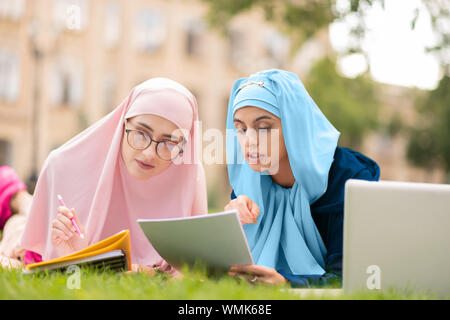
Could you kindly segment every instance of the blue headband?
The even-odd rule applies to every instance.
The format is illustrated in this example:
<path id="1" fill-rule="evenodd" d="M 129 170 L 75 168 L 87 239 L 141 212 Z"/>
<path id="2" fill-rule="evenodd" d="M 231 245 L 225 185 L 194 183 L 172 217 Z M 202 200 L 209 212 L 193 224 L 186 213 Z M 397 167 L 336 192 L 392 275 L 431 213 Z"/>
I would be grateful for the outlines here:
<path id="1" fill-rule="evenodd" d="M 251 106 L 258 107 L 267 111 L 271 113 L 280 118 L 280 113 L 277 104 L 276 98 L 269 88 L 268 89 L 269 84 L 262 81 L 260 82 L 248 82 L 241 85 L 235 98 L 233 104 L 233 114 L 239 109 L 244 107 Z"/>

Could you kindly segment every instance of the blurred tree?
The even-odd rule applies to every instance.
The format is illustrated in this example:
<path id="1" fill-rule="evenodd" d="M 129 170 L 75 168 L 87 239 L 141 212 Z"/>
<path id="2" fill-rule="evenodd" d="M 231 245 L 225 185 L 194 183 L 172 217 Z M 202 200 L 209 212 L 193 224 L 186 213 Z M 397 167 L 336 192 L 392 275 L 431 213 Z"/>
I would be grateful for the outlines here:
<path id="1" fill-rule="evenodd" d="M 427 52 L 435 54 L 440 64 L 443 76 L 436 89 L 431 91 L 423 97 L 416 98 L 416 108 L 420 116 L 420 121 L 409 129 L 409 140 L 407 152 L 407 157 L 410 162 L 417 166 L 425 168 L 430 171 L 437 167 L 443 167 L 447 174 L 447 182 L 450 182 L 450 0 L 439 0 L 435 1 L 422 1 L 430 15 L 432 28 L 436 37 L 436 45 L 426 48 Z M 417 10 L 410 26 L 413 28 L 420 14 L 420 10 Z"/>
<path id="2" fill-rule="evenodd" d="M 408 145 L 407 154 L 408 159 L 414 164 L 421 167 L 432 169 L 441 166 L 445 169 L 447 173 L 450 173 L 450 76 L 444 76 L 441 80 L 437 88 L 424 97 L 417 98 L 417 109 L 420 120 L 415 126 L 409 129 L 410 133 L 410 140 Z"/>
<path id="3" fill-rule="evenodd" d="M 343 76 L 338 73 L 336 65 L 336 61 L 326 57 L 318 62 L 313 66 L 305 83 L 305 87 L 313 99 L 324 114 L 330 121 L 341 133 L 339 144 L 346 147 L 358 148 L 368 132 L 378 127 L 379 123 L 377 114 L 379 103 L 377 99 L 376 87 L 374 83 L 366 73 L 355 78 L 351 79 Z"/>
<path id="4" fill-rule="evenodd" d="M 385 130 L 388 135 L 392 137 L 394 137 L 404 131 L 406 127 L 399 113 L 397 111 L 385 124 Z"/>
<path id="5" fill-rule="evenodd" d="M 369 0 L 349 1 L 348 9 L 336 9 L 336 0 L 303 1 L 287 0 L 272 1 L 268 0 L 202 0 L 210 5 L 207 17 L 208 21 L 211 26 L 226 32 L 228 24 L 233 17 L 257 7 L 262 8 L 264 12 L 266 20 L 276 25 L 280 30 L 289 35 L 293 43 L 292 50 L 296 51 L 304 42 L 315 35 L 317 31 L 327 27 L 335 20 L 342 19 L 351 14 L 356 17 L 357 22 L 351 31 L 351 35 L 354 40 L 355 46 L 347 49 L 349 53 L 360 52 L 359 44 L 363 39 L 365 30 L 364 23 L 364 13 L 375 1 Z M 359 147 L 366 133 L 377 127 L 378 121 L 376 116 L 378 107 L 374 83 L 365 75 L 361 75 L 353 80 L 342 76 L 337 72 L 335 58 L 326 58 L 316 63 L 310 71 L 306 83 L 308 91 L 324 114 L 341 133 L 340 141 L 341 145 L 355 148 Z M 374 0 L 383 5 L 384 0 Z"/>
<path id="6" fill-rule="evenodd" d="M 434 46 L 425 48 L 427 52 L 434 53 L 440 63 L 444 76 L 450 77 L 450 0 L 442 0 L 428 1 L 422 0 L 422 2 L 430 16 L 431 24 L 434 34 L 436 38 L 436 42 Z M 421 11 L 417 9 L 411 24 L 412 28 L 414 29 L 416 21 L 421 13 Z"/>
<path id="7" fill-rule="evenodd" d="M 354 37 L 362 39 L 365 30 L 363 17 L 366 9 L 373 5 L 373 1 L 384 5 L 384 0 L 349 0 L 348 8 L 341 10 L 336 10 L 336 0 L 318 0 L 314 1 L 298 0 L 280 0 L 276 1 L 268 0 L 202 0 L 209 4 L 207 19 L 210 25 L 225 31 L 228 24 L 233 17 L 239 14 L 250 10 L 256 7 L 262 8 L 266 20 L 278 26 L 281 30 L 290 35 L 294 43 L 293 50 L 297 49 L 306 40 L 312 37 L 319 30 L 325 27 L 337 19 L 344 19 L 347 15 L 351 14 L 359 18 L 351 33 Z"/>
<path id="8" fill-rule="evenodd" d="M 229 23 L 234 16 L 249 11 L 254 8 L 261 8 L 267 21 L 275 25 L 282 31 L 289 35 L 293 42 L 292 50 L 296 51 L 306 40 L 314 36 L 316 32 L 329 26 L 333 22 L 352 17 L 352 26 L 350 31 L 351 43 L 347 49 L 348 53 L 362 52 L 361 45 L 367 30 L 366 21 L 366 13 L 371 7 L 378 6 L 384 7 L 385 0 L 276 0 L 201 0 L 209 5 L 206 18 L 211 26 L 226 31 Z M 411 29 L 415 28 L 417 20 L 421 14 L 429 14 L 431 23 L 436 39 L 435 45 L 425 49 L 436 54 L 444 70 L 444 74 L 450 75 L 450 23 L 450 0 L 435 0 L 431 1 L 423 0 L 418 3 L 411 21 Z"/>
<path id="9" fill-rule="evenodd" d="M 365 21 L 368 9 L 375 6 L 384 7 L 384 0 L 276 0 L 202 0 L 210 6 L 206 17 L 211 26 L 226 31 L 228 23 L 235 16 L 255 8 L 261 8 L 265 15 L 265 19 L 290 36 L 293 43 L 292 50 L 296 51 L 303 43 L 322 29 L 328 27 L 332 22 L 352 18 L 351 40 L 346 53 L 362 53 L 367 58 L 361 47 L 367 28 Z M 410 140 L 406 156 L 416 165 L 428 168 L 443 165 L 450 176 L 450 0 L 437 0 L 431 1 L 423 0 L 418 2 L 411 21 L 411 29 L 414 29 L 421 14 L 429 16 L 435 39 L 434 45 L 423 49 L 436 56 L 440 64 L 443 76 L 437 88 L 417 101 L 417 107 L 421 116 L 421 123 L 414 128 L 409 128 Z M 323 112 L 342 133 L 342 142 L 354 146 L 359 144 L 364 133 L 377 125 L 372 113 L 376 108 L 374 90 L 366 76 L 361 76 L 353 80 L 344 78 L 336 72 L 335 63 L 331 60 L 323 60 L 316 65 L 308 81 L 308 90 Z M 388 134 L 395 135 L 406 128 L 398 117 L 383 125 Z"/>

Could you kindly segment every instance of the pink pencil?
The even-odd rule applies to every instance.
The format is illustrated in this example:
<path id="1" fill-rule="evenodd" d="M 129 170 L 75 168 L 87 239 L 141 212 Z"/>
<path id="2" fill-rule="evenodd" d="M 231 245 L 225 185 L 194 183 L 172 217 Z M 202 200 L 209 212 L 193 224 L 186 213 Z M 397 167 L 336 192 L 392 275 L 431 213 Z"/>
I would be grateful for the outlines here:
<path id="1" fill-rule="evenodd" d="M 70 219 L 73 225 L 77 232 L 80 236 L 83 240 L 84 239 L 84 235 L 83 235 L 74 218 L 73 216 L 71 219 Z M 57 195 L 57 197 L 61 206 L 67 207 L 62 198 L 60 195 Z"/>

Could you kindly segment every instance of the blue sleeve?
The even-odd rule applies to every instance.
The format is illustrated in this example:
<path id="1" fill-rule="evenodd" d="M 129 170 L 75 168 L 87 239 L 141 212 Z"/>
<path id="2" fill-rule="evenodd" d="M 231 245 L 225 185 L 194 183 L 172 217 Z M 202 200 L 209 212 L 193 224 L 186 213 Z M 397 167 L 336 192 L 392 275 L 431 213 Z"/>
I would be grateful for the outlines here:
<path id="1" fill-rule="evenodd" d="M 380 170 L 378 166 L 375 169 L 371 168 L 367 168 L 363 169 L 356 174 L 352 179 L 357 179 L 371 181 L 378 181 L 380 177 Z M 376 171 L 374 174 L 373 170 L 377 170 Z"/>
<path id="2" fill-rule="evenodd" d="M 231 195 L 231 200 L 235 199 L 236 198 L 237 198 L 234 192 L 234 190 L 232 190 Z"/>
<path id="3" fill-rule="evenodd" d="M 328 225 L 327 244 L 327 249 L 325 269 L 328 270 L 332 270 L 333 273 L 341 274 L 342 270 L 343 241 L 343 233 L 344 215 L 343 213 L 344 209 L 343 204 L 336 206 L 335 211 L 328 214 L 327 221 Z"/>
<path id="4" fill-rule="evenodd" d="M 327 247 L 326 263 L 325 268 L 335 274 L 342 275 L 343 244 L 344 210 L 344 198 L 342 201 L 329 208 L 323 208 L 323 210 L 327 212 L 325 220 L 327 224 L 327 233 L 326 237 Z M 377 181 L 379 178 L 379 171 L 374 177 L 374 174 L 370 168 L 365 168 L 357 173 L 352 179 L 357 179 L 371 181 Z M 321 216 L 325 219 L 325 214 Z"/>
<path id="5" fill-rule="evenodd" d="M 343 236 L 344 205 L 342 200 L 337 203 L 326 206 L 312 208 L 311 212 L 312 216 L 327 249 L 325 260 L 325 270 L 333 272 L 335 274 L 340 274 L 342 271 Z"/>
<path id="6" fill-rule="evenodd" d="M 342 288 L 342 277 L 341 273 L 337 273 L 330 271 L 321 276 L 317 277 L 300 276 L 288 274 L 282 271 L 277 270 L 280 274 L 288 280 L 293 288 L 302 288 L 327 287 Z"/>

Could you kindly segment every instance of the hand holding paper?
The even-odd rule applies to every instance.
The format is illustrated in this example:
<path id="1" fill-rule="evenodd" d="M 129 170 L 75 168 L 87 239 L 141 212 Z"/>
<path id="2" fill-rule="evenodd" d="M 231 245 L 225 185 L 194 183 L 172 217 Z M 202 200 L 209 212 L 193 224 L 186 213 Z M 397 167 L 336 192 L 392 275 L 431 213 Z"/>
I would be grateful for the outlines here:
<path id="1" fill-rule="evenodd" d="M 252 200 L 248 197 L 244 195 L 240 195 L 235 199 L 231 200 L 224 208 L 225 211 L 236 210 L 238 211 L 239 216 L 241 224 L 256 223 L 260 212 L 257 204 Z"/>

